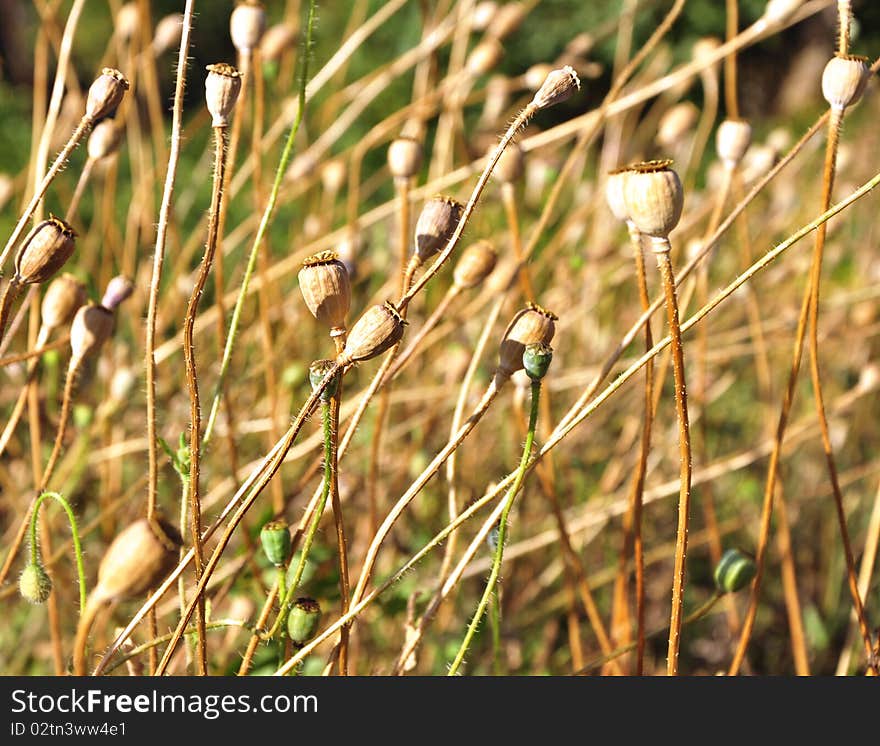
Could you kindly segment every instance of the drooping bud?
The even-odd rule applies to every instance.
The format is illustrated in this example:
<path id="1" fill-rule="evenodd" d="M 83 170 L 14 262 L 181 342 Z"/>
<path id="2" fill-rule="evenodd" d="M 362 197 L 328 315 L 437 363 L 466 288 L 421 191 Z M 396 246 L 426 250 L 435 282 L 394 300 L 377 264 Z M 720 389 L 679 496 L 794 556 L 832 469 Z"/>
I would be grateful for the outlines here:
<path id="1" fill-rule="evenodd" d="M 497 254 L 490 242 L 486 240 L 481 240 L 465 248 L 455 267 L 453 275 L 455 284 L 462 288 L 468 289 L 476 287 L 494 270 L 497 260 Z"/>
<path id="2" fill-rule="evenodd" d="M 526 345 L 523 355 L 523 367 L 526 373 L 532 381 L 539 381 L 544 378 L 552 362 L 553 352 L 552 348 L 547 344 L 538 342 Z"/>
<path id="3" fill-rule="evenodd" d="M 57 329 L 68 323 L 76 311 L 86 302 L 87 297 L 85 285 L 70 273 L 64 273 L 56 278 L 49 284 L 41 304 L 41 324 L 51 330 Z"/>
<path id="4" fill-rule="evenodd" d="M 395 178 L 408 179 L 416 176 L 421 169 L 423 158 L 423 149 L 421 143 L 413 137 L 401 136 L 391 142 L 388 149 L 387 158 L 390 173 Z"/>
<path id="5" fill-rule="evenodd" d="M 336 364 L 333 360 L 323 359 L 314 361 L 309 365 L 309 380 L 312 391 L 317 391 L 326 377 L 334 368 Z M 328 383 L 326 387 L 320 395 L 321 401 L 328 402 L 336 395 L 339 389 L 339 374 L 337 370 L 332 381 Z"/>
<path id="6" fill-rule="evenodd" d="M 550 72 L 532 100 L 531 105 L 538 109 L 544 109 L 562 102 L 566 100 L 580 88 L 580 81 L 574 69 L 567 65 Z"/>
<path id="7" fill-rule="evenodd" d="M 89 304 L 81 307 L 77 312 L 71 325 L 70 341 L 72 361 L 80 361 L 91 355 L 97 354 L 102 346 L 112 335 L 114 324 L 113 312 L 100 305 Z"/>
<path id="8" fill-rule="evenodd" d="M 42 565 L 38 563 L 30 563 L 25 566 L 19 578 L 19 588 L 20 594 L 24 599 L 33 604 L 42 604 L 46 602 L 51 594 L 53 586 L 51 578 L 46 572 Z"/>
<path id="9" fill-rule="evenodd" d="M 683 189 L 677 173 L 671 168 L 672 161 L 652 161 L 632 165 L 627 170 L 624 191 L 625 206 L 630 218 L 642 234 L 656 238 L 667 238 L 680 219 L 683 207 Z"/>
<path id="10" fill-rule="evenodd" d="M 533 303 L 529 303 L 526 308 L 518 312 L 511 321 L 504 335 L 499 350 L 498 374 L 508 378 L 515 372 L 523 368 L 523 355 L 527 345 L 538 343 L 549 345 L 555 333 L 555 322 L 558 318 L 555 314 Z"/>
<path id="11" fill-rule="evenodd" d="M 89 88 L 85 115 L 88 120 L 93 122 L 111 114 L 115 111 L 129 87 L 129 82 L 120 71 L 112 68 L 104 68 L 98 77 Z"/>
<path id="12" fill-rule="evenodd" d="M 302 647 L 316 634 L 321 616 L 321 607 L 313 598 L 301 597 L 296 600 L 289 612 L 287 622 L 288 634 L 294 645 Z"/>
<path id="13" fill-rule="evenodd" d="M 264 33 L 266 22 L 266 13 L 262 5 L 252 0 L 238 5 L 233 11 L 230 17 L 230 35 L 234 46 L 239 53 L 250 54 L 257 48 Z"/>
<path id="14" fill-rule="evenodd" d="M 347 269 L 334 252 L 322 252 L 306 259 L 298 275 L 300 289 L 306 304 L 313 315 L 318 321 L 326 325 L 333 331 L 344 330 L 346 318 L 351 307 L 351 287 Z"/>
<path id="15" fill-rule="evenodd" d="M 116 125 L 113 119 L 108 119 L 103 120 L 96 125 L 89 136 L 87 148 L 89 158 L 96 160 L 106 157 L 114 153 L 118 148 L 122 138 L 122 129 Z"/>
<path id="16" fill-rule="evenodd" d="M 266 523 L 261 529 L 260 538 L 264 553 L 271 564 L 277 567 L 283 566 L 289 557 L 291 546 L 291 540 L 288 521 L 281 519 Z"/>
<path id="17" fill-rule="evenodd" d="M 66 263 L 74 251 L 76 234 L 72 227 L 63 220 L 50 214 L 49 218 L 37 224 L 31 231 L 22 244 L 15 258 L 15 271 L 18 282 L 25 284 L 38 284 L 47 281 Z"/>
<path id="18" fill-rule="evenodd" d="M 736 592 L 746 587 L 755 576 L 757 567 L 754 559 L 738 549 L 727 549 L 715 569 L 714 576 L 716 586 L 719 591 L 727 593 Z"/>
<path id="19" fill-rule="evenodd" d="M 120 275 L 114 277 L 109 281 L 102 298 L 101 305 L 108 310 L 113 311 L 134 293 L 134 283 L 127 277 Z"/>
<path id="20" fill-rule="evenodd" d="M 750 145 L 752 129 L 748 122 L 742 119 L 727 119 L 720 124 L 716 134 L 716 149 L 719 157 L 726 167 L 730 169 L 736 168 L 742 160 Z"/>
<path id="21" fill-rule="evenodd" d="M 205 81 L 206 99 L 206 105 L 212 117 L 212 127 L 228 127 L 235 107 L 242 85 L 241 75 L 237 69 L 225 63 L 218 63 L 207 66 L 208 74 Z"/>
<path id="22" fill-rule="evenodd" d="M 454 233 L 463 214 L 464 208 L 458 201 L 449 197 L 438 195 L 427 201 L 423 207 L 417 221 L 415 232 L 415 251 L 419 260 L 423 263 L 444 248 Z"/>
<path id="23" fill-rule="evenodd" d="M 383 305 L 373 305 L 359 318 L 350 331 L 340 361 L 345 365 L 361 362 L 374 358 L 394 346 L 403 336 L 406 322 L 392 303 L 386 301 Z"/>
<path id="24" fill-rule="evenodd" d="M 862 57 L 836 54 L 827 64 L 823 72 L 822 81 L 822 90 L 824 98 L 832 108 L 841 111 L 858 102 L 866 88 L 870 73 L 870 69 L 867 63 L 867 58 Z"/>

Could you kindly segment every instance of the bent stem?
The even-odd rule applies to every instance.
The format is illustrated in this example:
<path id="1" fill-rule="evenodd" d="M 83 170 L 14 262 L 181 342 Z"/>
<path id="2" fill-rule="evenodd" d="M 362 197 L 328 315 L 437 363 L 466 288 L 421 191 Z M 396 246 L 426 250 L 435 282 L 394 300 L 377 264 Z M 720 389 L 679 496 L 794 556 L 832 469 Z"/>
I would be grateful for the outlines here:
<path id="1" fill-rule="evenodd" d="M 499 524 L 497 542 L 490 574 L 483 593 L 457 654 L 448 672 L 448 676 L 455 676 L 462 662 L 484 613 L 489 600 L 493 593 L 499 577 L 507 531 L 507 522 L 515 497 L 523 482 L 527 465 L 531 455 L 538 415 L 541 386 L 540 380 L 533 380 L 531 387 L 531 405 L 528 429 L 519 468 L 513 483 L 505 497 Z"/>

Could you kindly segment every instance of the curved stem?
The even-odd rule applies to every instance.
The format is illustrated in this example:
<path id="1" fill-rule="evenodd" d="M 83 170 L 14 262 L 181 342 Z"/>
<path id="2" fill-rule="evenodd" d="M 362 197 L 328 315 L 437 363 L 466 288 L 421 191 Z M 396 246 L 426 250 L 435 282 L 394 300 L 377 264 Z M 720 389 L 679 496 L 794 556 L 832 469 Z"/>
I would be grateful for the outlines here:
<path id="1" fill-rule="evenodd" d="M 36 564 L 38 559 L 37 538 L 37 528 L 41 504 L 50 497 L 60 504 L 67 515 L 71 530 L 76 567 L 79 585 L 80 613 L 84 613 L 86 605 L 86 584 L 82 550 L 80 542 L 78 527 L 75 515 L 68 502 L 58 492 L 46 491 L 40 494 L 35 503 L 31 513 L 29 536 L 31 559 L 31 564 Z"/>

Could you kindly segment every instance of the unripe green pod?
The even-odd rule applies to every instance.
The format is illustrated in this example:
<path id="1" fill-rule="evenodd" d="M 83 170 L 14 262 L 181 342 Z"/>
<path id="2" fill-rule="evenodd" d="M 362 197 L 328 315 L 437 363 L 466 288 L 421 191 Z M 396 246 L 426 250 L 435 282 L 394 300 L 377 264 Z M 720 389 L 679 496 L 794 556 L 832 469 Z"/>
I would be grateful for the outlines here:
<path id="1" fill-rule="evenodd" d="M 552 361 L 553 351 L 549 345 L 539 342 L 526 345 L 523 355 L 523 366 L 528 376 L 534 381 L 539 381 L 544 378 Z"/>
<path id="2" fill-rule="evenodd" d="M 51 579 L 42 566 L 36 563 L 30 563 L 25 567 L 20 576 L 19 581 L 19 588 L 21 596 L 32 604 L 41 604 L 46 602 L 51 594 L 53 585 Z"/>
<path id="3" fill-rule="evenodd" d="M 301 597 L 296 600 L 289 613 L 287 622 L 288 634 L 294 644 L 301 647 L 307 643 L 316 633 L 321 617 L 321 608 L 316 600 L 306 597 Z"/>
<path id="4" fill-rule="evenodd" d="M 288 521 L 281 519 L 266 523 L 261 529 L 260 538 L 263 549 L 270 563 L 277 567 L 283 566 L 286 562 L 290 553 L 291 541 Z"/>
<path id="5" fill-rule="evenodd" d="M 310 385 L 313 391 L 317 390 L 330 370 L 335 366 L 334 360 L 323 359 L 312 362 L 309 368 L 309 377 Z M 337 371 L 333 380 L 329 383 L 320 396 L 321 401 L 328 402 L 335 396 L 339 389 L 339 376 Z"/>
<path id="6" fill-rule="evenodd" d="M 724 593 L 732 593 L 743 589 L 749 584 L 756 574 L 756 563 L 751 557 L 740 550 L 734 548 L 726 550 L 715 569 L 714 578 L 718 590 Z"/>

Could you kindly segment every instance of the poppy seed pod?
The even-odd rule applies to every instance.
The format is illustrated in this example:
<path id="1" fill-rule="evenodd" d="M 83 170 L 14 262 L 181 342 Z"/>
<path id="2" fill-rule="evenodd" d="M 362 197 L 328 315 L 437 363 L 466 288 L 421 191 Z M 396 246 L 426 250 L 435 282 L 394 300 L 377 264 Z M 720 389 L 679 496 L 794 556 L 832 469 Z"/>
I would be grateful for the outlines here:
<path id="1" fill-rule="evenodd" d="M 72 227 L 63 220 L 50 214 L 49 218 L 37 224 L 24 241 L 15 258 L 15 269 L 17 281 L 23 284 L 39 284 L 49 279 L 66 263 L 74 251 L 76 234 Z"/>
<path id="2" fill-rule="evenodd" d="M 660 147 L 669 148 L 678 145 L 688 132 L 697 122 L 700 113 L 692 102 L 681 102 L 665 112 L 659 123 L 655 140 Z"/>
<path id="3" fill-rule="evenodd" d="M 503 183 L 512 183 L 517 181 L 522 178 L 525 170 L 525 160 L 522 148 L 516 142 L 511 142 L 508 146 L 502 153 L 493 171 L 493 175 Z M 494 150 L 494 146 L 490 149 L 490 153 Z"/>
<path id="4" fill-rule="evenodd" d="M 320 322 L 330 327 L 331 332 L 345 329 L 345 321 L 351 307 L 351 286 L 347 269 L 334 252 L 322 252 L 306 259 L 298 275 L 300 289 L 306 304 L 313 316 Z"/>
<path id="5" fill-rule="evenodd" d="M 693 59 L 698 61 L 709 58 L 721 45 L 721 41 L 715 37 L 703 37 L 693 44 L 692 51 Z"/>
<path id="6" fill-rule="evenodd" d="M 33 604 L 41 604 L 46 602 L 51 594 L 53 586 L 51 578 L 46 572 L 42 565 L 38 563 L 29 563 L 23 570 L 19 578 L 19 590 L 20 594 L 24 599 Z"/>
<path id="7" fill-rule="evenodd" d="M 416 255 L 422 264 L 445 247 L 454 233 L 463 214 L 464 208 L 458 201 L 449 197 L 439 195 L 432 198 L 425 203 L 417 220 L 415 232 Z"/>
<path id="8" fill-rule="evenodd" d="M 184 17 L 182 13 L 173 13 L 163 17 L 157 24 L 152 44 L 155 56 L 159 56 L 169 49 L 178 45 L 180 41 L 182 33 L 182 28 Z"/>
<path id="9" fill-rule="evenodd" d="M 111 311 L 115 311 L 118 306 L 132 295 L 134 290 L 134 283 L 127 277 L 121 275 L 113 277 L 109 282 L 102 297 L 101 305 L 105 308 Z"/>
<path id="10" fill-rule="evenodd" d="M 147 518 L 139 519 L 121 531 L 106 550 L 99 566 L 97 584 L 93 593 L 97 600 L 104 601 L 135 597 L 141 595 L 150 588 L 156 586 L 177 562 L 179 549 L 183 542 L 176 528 L 161 517 L 157 517 L 152 524 Z"/>
<path id="11" fill-rule="evenodd" d="M 498 3 L 493 0 L 484 0 L 481 2 L 477 3 L 472 12 L 471 29 L 477 32 L 481 32 L 486 30 L 496 14 L 498 9 Z"/>
<path id="12" fill-rule="evenodd" d="M 757 567 L 754 559 L 738 549 L 727 549 L 721 558 L 714 572 L 714 580 L 719 591 L 726 593 L 736 592 L 746 587 L 755 576 Z"/>
<path id="13" fill-rule="evenodd" d="M 390 143 L 387 154 L 387 160 L 390 173 L 394 178 L 407 179 L 414 177 L 419 173 L 423 160 L 423 149 L 421 143 L 413 137 L 401 136 Z"/>
<path id="14" fill-rule="evenodd" d="M 498 7 L 487 30 L 487 32 L 500 39 L 504 38 L 515 32 L 522 24 L 527 14 L 526 8 L 519 2 L 508 2 Z"/>
<path id="15" fill-rule="evenodd" d="M 543 84 L 549 74 L 555 69 L 554 66 L 548 63 L 536 63 L 527 69 L 523 76 L 523 82 L 526 88 L 533 91 L 537 91 Z"/>
<path id="16" fill-rule="evenodd" d="M 72 275 L 65 272 L 50 283 L 43 298 L 41 305 L 41 324 L 50 330 L 60 328 L 71 319 L 78 308 L 85 304 L 87 298 L 85 285 Z"/>
<path id="17" fill-rule="evenodd" d="M 678 175 L 671 167 L 672 161 L 651 161 L 628 166 L 624 188 L 624 197 L 627 211 L 631 220 L 642 234 L 655 238 L 667 238 L 680 219 L 683 207 L 683 189 Z"/>
<path id="18" fill-rule="evenodd" d="M 304 646 L 316 633 L 321 617 L 321 607 L 313 598 L 301 597 L 296 600 L 289 612 L 287 622 L 288 634 L 293 644 L 300 647 Z"/>
<path id="19" fill-rule="evenodd" d="M 544 109 L 567 100 L 574 92 L 580 89 L 580 82 L 576 72 L 571 66 L 566 65 L 549 73 L 541 86 L 536 93 L 530 105 L 537 109 Z"/>
<path id="20" fill-rule="evenodd" d="M 239 5 L 233 10 L 230 19 L 230 34 L 233 44 L 238 52 L 248 54 L 257 48 L 264 33 L 266 22 L 265 8 L 258 3 L 249 1 Z"/>
<path id="21" fill-rule="evenodd" d="M 395 345 L 403 336 L 406 322 L 392 303 L 387 301 L 383 304 L 370 307 L 355 323 L 350 332 L 339 360 L 343 365 L 361 362 L 374 358 Z"/>
<path id="22" fill-rule="evenodd" d="M 553 358 L 553 350 L 548 344 L 538 343 L 526 345 L 523 355 L 523 367 L 526 373 L 532 381 L 539 381 L 543 379 L 548 371 Z"/>
<path id="23" fill-rule="evenodd" d="M 90 134 L 87 146 L 87 150 L 89 158 L 95 160 L 106 157 L 114 153 L 118 148 L 122 138 L 122 131 L 113 120 L 108 118 L 103 120 L 97 124 Z"/>
<path id="24" fill-rule="evenodd" d="M 480 76 L 488 73 L 497 66 L 504 54 L 504 49 L 500 42 L 495 37 L 487 37 L 473 48 L 466 61 L 466 67 L 469 73 L 474 76 Z"/>
<path id="25" fill-rule="evenodd" d="M 762 19 L 768 23 L 774 24 L 786 22 L 802 4 L 804 0 L 768 0 Z"/>
<path id="26" fill-rule="evenodd" d="M 742 160 L 751 142 L 752 129 L 747 121 L 740 119 L 727 119 L 719 125 L 716 135 L 716 149 L 719 157 L 727 168 L 735 168 Z"/>
<path id="27" fill-rule="evenodd" d="M 288 521 L 281 519 L 266 523 L 262 528 L 260 534 L 261 545 L 266 556 L 270 563 L 277 567 L 284 566 L 290 553 L 291 545 L 291 540 Z"/>
<path id="28" fill-rule="evenodd" d="M 236 104 L 242 85 L 241 75 L 237 69 L 225 63 L 207 65 L 208 74 L 205 81 L 206 99 L 206 105 L 212 117 L 212 127 L 227 127 Z"/>
<path id="29" fill-rule="evenodd" d="M 555 314 L 533 303 L 529 303 L 526 308 L 518 312 L 511 321 L 504 335 L 499 350 L 498 374 L 508 378 L 515 372 L 523 368 L 523 355 L 527 345 L 538 343 L 549 345 L 555 333 L 555 322 L 558 318 Z"/>
<path id="30" fill-rule="evenodd" d="M 326 377 L 334 368 L 336 364 L 333 360 L 325 359 L 313 361 L 309 367 L 309 380 L 312 391 L 317 391 Z M 339 387 L 339 376 L 337 371 L 334 375 L 334 380 L 330 381 L 320 396 L 321 401 L 328 402 L 338 393 Z"/>
<path id="31" fill-rule="evenodd" d="M 619 169 L 609 173 L 606 180 L 605 191 L 606 200 L 610 210 L 616 219 L 622 222 L 627 222 L 629 219 L 629 213 L 626 207 L 624 195 L 624 190 L 626 178 L 626 169 Z"/>
<path id="32" fill-rule="evenodd" d="M 824 98 L 833 109 L 841 111 L 858 102 L 864 92 L 870 73 L 866 58 L 838 54 L 828 62 L 823 72 L 822 81 L 822 90 Z"/>
<path id="33" fill-rule="evenodd" d="M 129 88 L 129 82 L 120 71 L 112 68 L 104 68 L 98 77 L 89 88 L 85 116 L 91 123 L 113 113 Z"/>
<path id="34" fill-rule="evenodd" d="M 100 305 L 90 304 L 81 307 L 77 312 L 71 325 L 70 342 L 72 358 L 71 364 L 82 360 L 89 356 L 97 353 L 113 332 L 114 320 L 112 312 Z"/>
<path id="35" fill-rule="evenodd" d="M 346 167 L 343 159 L 335 159 L 326 163 L 321 170 L 321 177 L 323 186 L 326 191 L 333 193 L 337 192 L 345 185 L 346 171 Z"/>
<path id="36" fill-rule="evenodd" d="M 467 247 L 462 254 L 455 267 L 453 276 L 455 284 L 461 288 L 468 289 L 476 287 L 481 284 L 488 275 L 494 270 L 497 260 L 497 254 L 490 242 L 486 240 L 481 240 Z"/>
<path id="37" fill-rule="evenodd" d="M 122 6 L 116 16 L 115 20 L 116 32 L 123 41 L 127 42 L 134 38 L 138 31 L 140 18 L 139 11 L 136 2 L 129 2 Z"/>
<path id="38" fill-rule="evenodd" d="M 264 62 L 273 62 L 278 60 L 283 54 L 287 50 L 291 48 L 295 45 L 297 36 L 297 27 L 291 24 L 282 22 L 271 27 L 264 34 L 260 42 L 260 53 L 261 57 Z"/>

